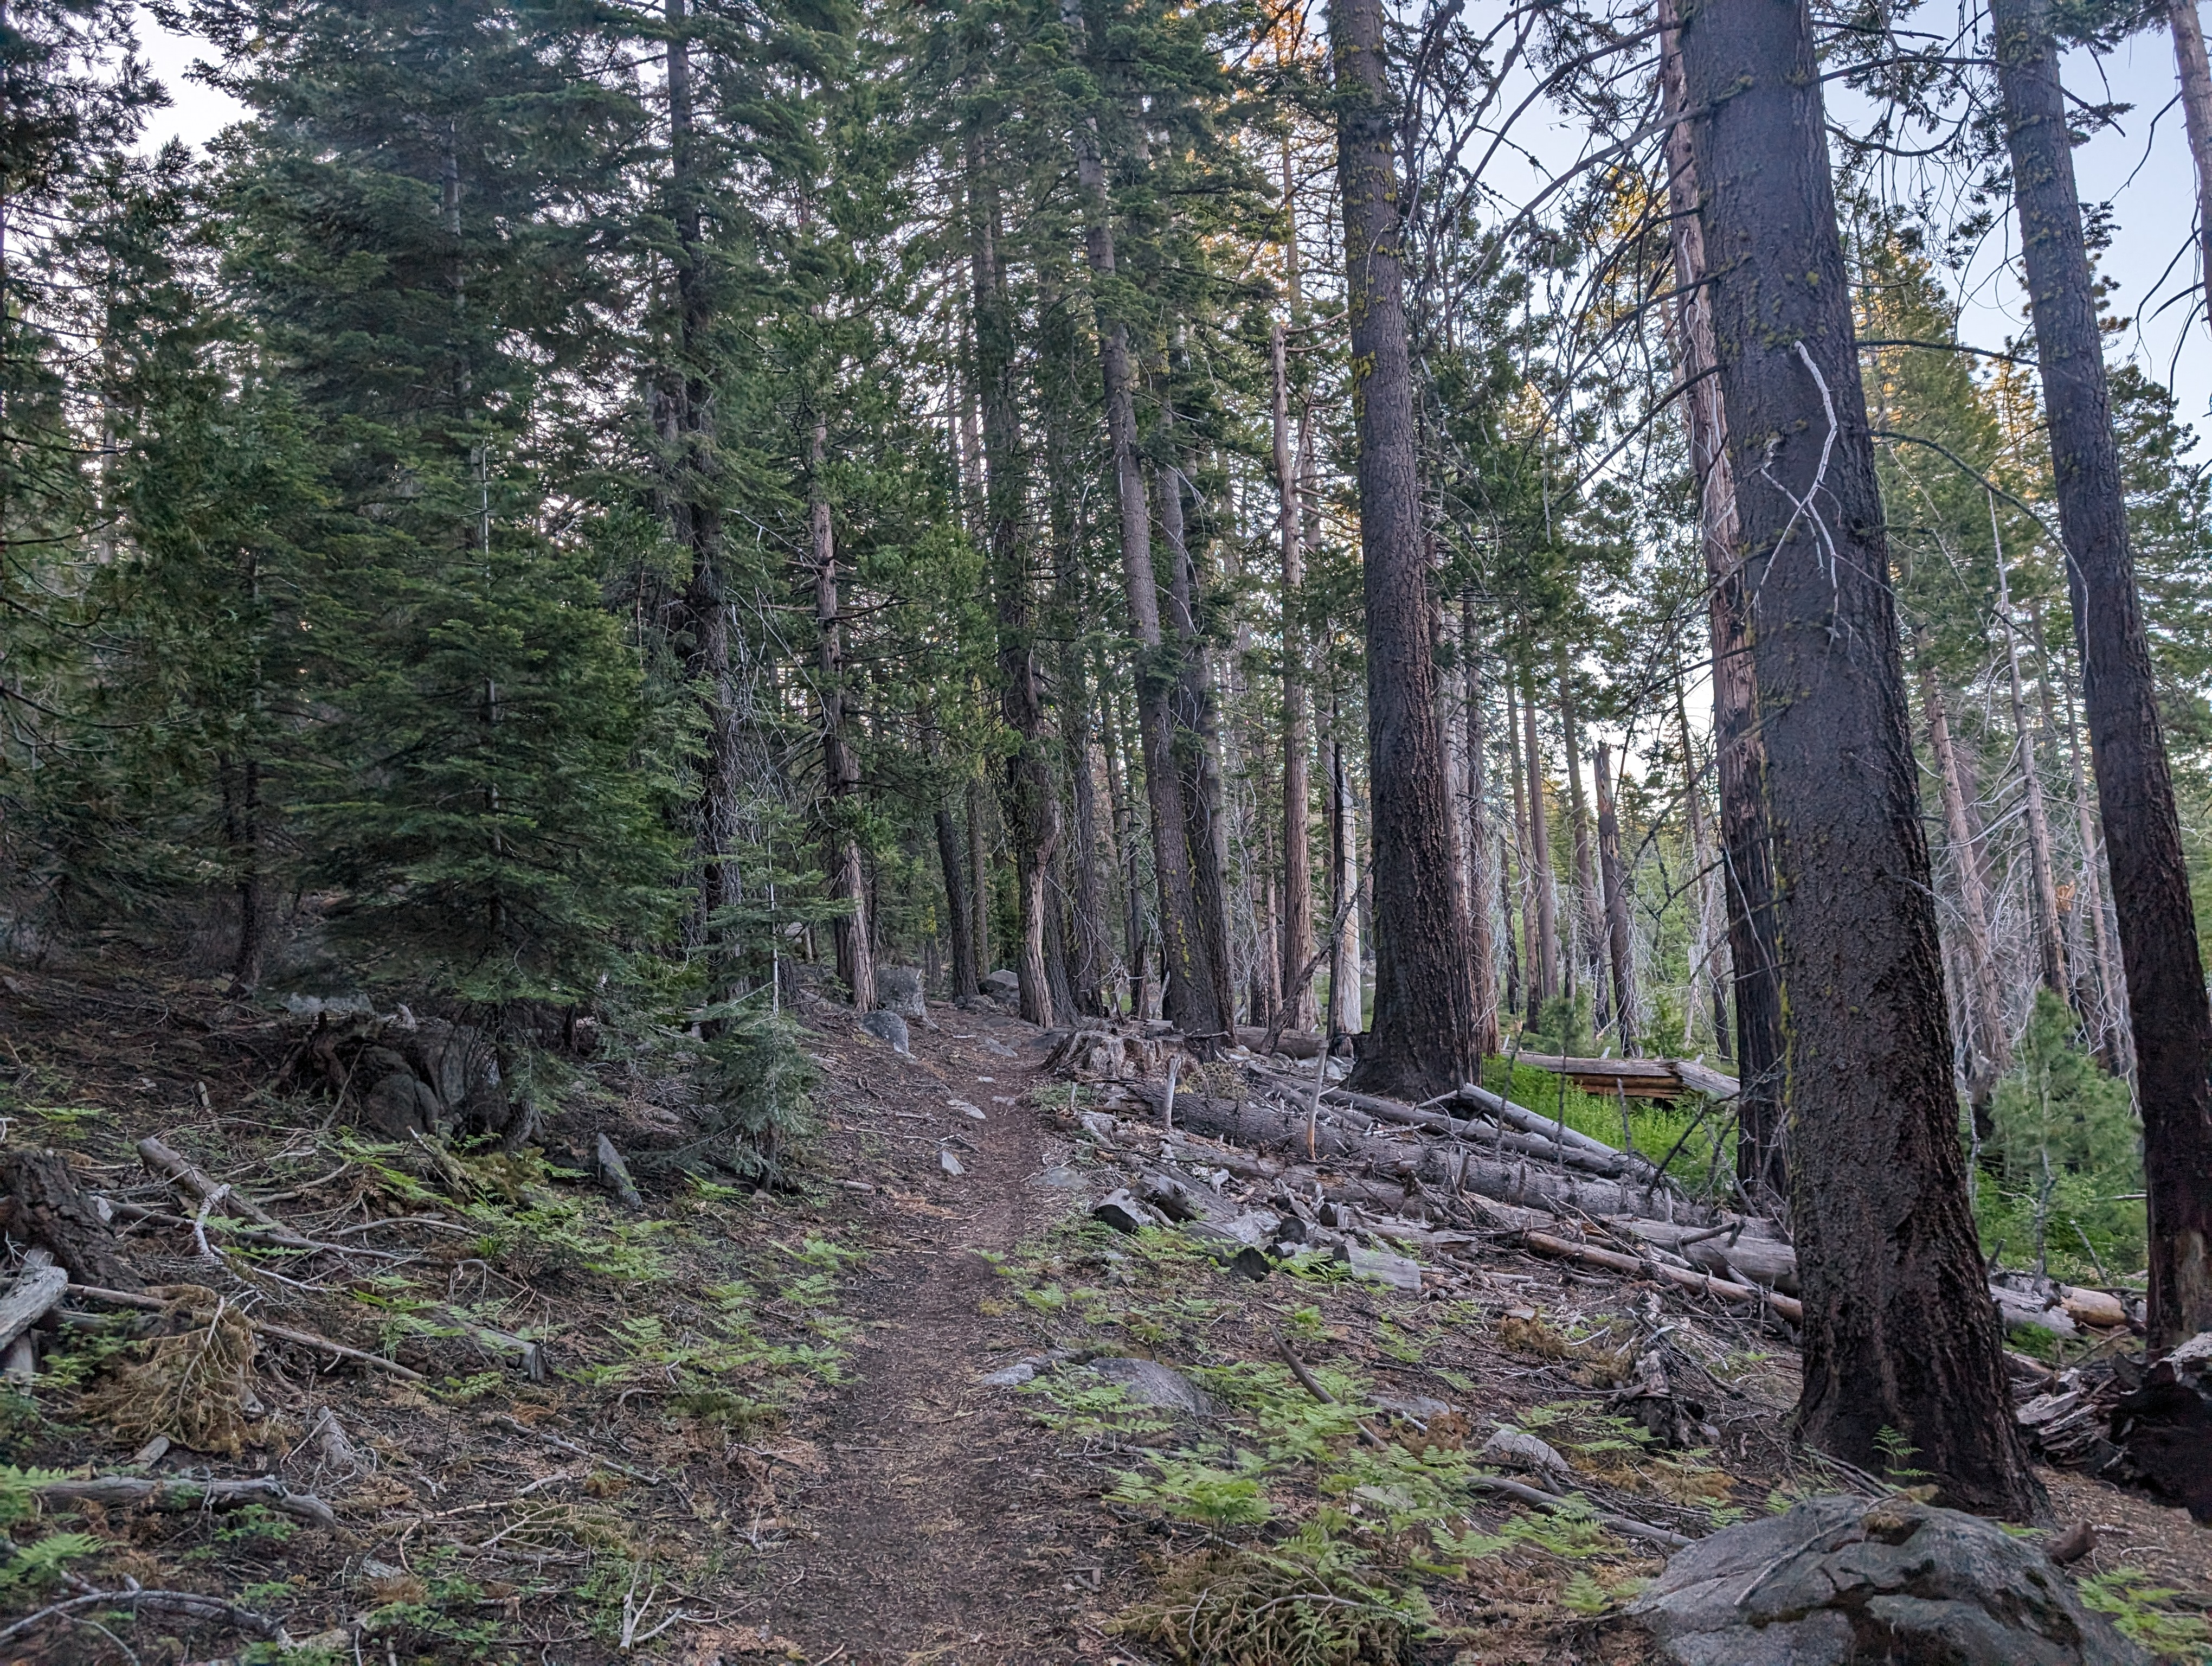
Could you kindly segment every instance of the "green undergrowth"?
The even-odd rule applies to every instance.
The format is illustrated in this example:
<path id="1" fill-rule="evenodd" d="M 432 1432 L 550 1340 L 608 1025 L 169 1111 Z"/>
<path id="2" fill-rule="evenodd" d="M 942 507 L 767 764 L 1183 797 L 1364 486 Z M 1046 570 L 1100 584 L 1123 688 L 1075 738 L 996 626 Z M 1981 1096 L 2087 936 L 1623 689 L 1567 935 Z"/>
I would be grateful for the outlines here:
<path id="1" fill-rule="evenodd" d="M 1665 1163 L 1668 1173 L 1696 1195 L 1727 1195 L 1734 1170 L 1735 1143 L 1733 1117 L 1723 1109 L 1710 1109 L 1695 1096 L 1668 1104 L 1587 1093 L 1562 1075 L 1515 1061 L 1510 1054 L 1484 1060 L 1483 1085 L 1525 1109 L 1619 1149 L 1623 1144 L 1625 1115 L 1632 1148 L 1655 1163 Z M 1533 1038 L 1528 1050 L 1538 1050 Z"/>
<path id="2" fill-rule="evenodd" d="M 2082 1578 L 2078 1588 L 2084 1605 L 2109 1617 L 2124 1635 L 2159 1657 L 2189 1662 L 2197 1666 L 2212 1657 L 2212 1628 L 2202 1614 L 2182 1611 L 2175 1602 L 2185 1595 L 2176 1588 L 2160 1586 L 2138 1568 L 2125 1567 Z"/>
<path id="3" fill-rule="evenodd" d="M 2100 1286 L 2139 1279 L 2146 1265 L 2146 1219 L 2138 1123 L 2125 1080 L 2107 1073 L 2080 1043 L 2076 1018 L 2058 997 L 2042 990 L 2019 1048 L 2015 1068 L 1992 1095 L 1988 1136 L 1976 1143 L 1969 1124 L 1965 1135 L 1976 1151 L 1975 1207 L 1985 1256 L 2004 1267 L 2046 1272 L 2066 1282 Z"/>
<path id="4" fill-rule="evenodd" d="M 1647 1548 L 1607 1532 L 1586 1501 L 1557 1512 L 1532 1511 L 1478 1490 L 1489 1471 L 1477 1454 L 1492 1426 L 1455 1411 L 1417 1424 L 1380 1411 L 1366 1358 L 1418 1364 L 1492 1320 L 1472 1303 L 1423 1302 L 1321 1274 L 1317 1258 L 1304 1280 L 1276 1275 L 1257 1288 L 1232 1279 L 1181 1233 L 1147 1231 L 1125 1237 L 1070 1222 L 993 1261 L 1004 1282 L 1000 1310 L 1024 1319 L 1047 1344 L 1089 1353 L 1145 1354 L 1170 1365 L 1217 1403 L 1219 1414 L 1198 1422 L 1140 1402 L 1110 1377 L 1078 1367 L 1044 1372 L 1020 1390 L 1024 1408 L 1067 1455 L 1094 1465 L 1105 1504 L 1127 1521 L 1164 1536 L 1149 1591 L 1116 1621 L 1121 1633 L 1178 1662 L 1354 1665 L 1406 1660 L 1413 1645 L 1473 1639 L 1467 1618 L 1498 1620 L 1497 1593 L 1515 1593 L 1508 1619 L 1605 1613 L 1626 1597 L 1652 1566 Z M 1726 1478 L 1700 1454 L 1659 1451 L 1640 1428 L 1577 1399 L 1530 1409 L 1520 1420 L 1559 1450 L 1589 1482 L 1660 1498 L 1717 1527 L 1742 1517 Z M 1434 1387 L 1463 1404 L 1478 1400 L 1475 1383 L 1438 1364 Z M 1277 1350 L 1277 1337 L 1292 1347 L 1328 1400 L 1311 1393 Z"/>

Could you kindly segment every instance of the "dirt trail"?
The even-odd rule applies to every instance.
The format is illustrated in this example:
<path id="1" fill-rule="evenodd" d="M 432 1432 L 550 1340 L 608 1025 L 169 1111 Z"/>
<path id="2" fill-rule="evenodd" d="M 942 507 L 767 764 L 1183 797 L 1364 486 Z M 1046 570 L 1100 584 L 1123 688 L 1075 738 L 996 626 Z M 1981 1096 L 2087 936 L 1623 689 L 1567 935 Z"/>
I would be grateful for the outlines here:
<path id="1" fill-rule="evenodd" d="M 1081 1638 L 1069 1619 L 1097 1578 L 1055 1523 L 1096 1510 L 1095 1499 L 1053 1474 L 1051 1442 L 1024 1418 L 1006 1390 L 979 1387 L 978 1377 L 1018 1356 L 1022 1341 L 1014 1325 L 983 1312 L 1004 1283 L 977 1250 L 1006 1253 L 1066 1206 L 1037 1177 L 1055 1158 L 1027 1099 L 1042 1051 L 1036 1031 L 1011 1020 L 944 1008 L 935 1033 L 915 1025 L 911 1063 L 860 1040 L 836 1046 L 823 1099 L 831 1111 L 833 1165 L 872 1175 L 878 1193 L 860 1201 L 857 1223 L 871 1251 L 846 1310 L 862 1322 L 848 1383 L 823 1422 L 808 1432 L 818 1447 L 818 1467 L 785 1494 L 795 1538 L 760 1569 L 769 1632 L 799 1644 L 813 1663 L 1042 1663 L 1104 1658 L 1101 1639 Z M 957 1097 L 984 1110 L 980 1123 L 946 1103 Z M 945 1173 L 938 1150 L 951 1151 L 964 1173 Z M 987 1036 L 1017 1055 L 991 1052 Z"/>

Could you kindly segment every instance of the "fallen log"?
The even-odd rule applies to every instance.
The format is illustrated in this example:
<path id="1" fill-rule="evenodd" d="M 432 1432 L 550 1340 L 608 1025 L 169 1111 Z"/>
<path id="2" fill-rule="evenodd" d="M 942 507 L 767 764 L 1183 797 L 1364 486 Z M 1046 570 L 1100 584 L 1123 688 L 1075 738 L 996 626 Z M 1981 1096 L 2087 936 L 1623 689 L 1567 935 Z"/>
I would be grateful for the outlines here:
<path id="1" fill-rule="evenodd" d="M 135 1505 L 155 1510 L 177 1511 L 261 1505 L 318 1527 L 334 1529 L 338 1523 L 331 1507 L 312 1493 L 295 1492 L 274 1474 L 246 1480 L 199 1480 L 110 1475 L 46 1482 L 32 1489 L 40 1504 L 51 1508 L 89 1504 L 109 1507 Z"/>
<path id="2" fill-rule="evenodd" d="M 210 1595 L 133 1588 L 125 1590 L 93 1590 L 48 1605 L 0 1630 L 0 1645 L 8 1645 L 52 1620 L 69 1617 L 82 1612 L 120 1609 L 170 1614 L 200 1624 L 222 1624 L 258 1639 L 283 1643 L 287 1636 L 279 1621 Z"/>
<path id="3" fill-rule="evenodd" d="M 1711 1212 L 1669 1191 L 1655 1192 L 1623 1182 L 1583 1177 L 1573 1172 L 1544 1166 L 1551 1158 L 1529 1156 L 1513 1162 L 1486 1155 L 1481 1146 L 1468 1142 L 1413 1141 L 1379 1135 L 1324 1119 L 1315 1128 L 1315 1150 L 1309 1160 L 1304 1112 L 1261 1099 L 1233 1100 L 1185 1093 L 1177 1097 L 1178 1121 L 1188 1129 L 1243 1145 L 1281 1152 L 1326 1170 L 1331 1158 L 1357 1166 L 1368 1177 L 1399 1183 L 1410 1195 L 1422 1185 L 1443 1193 L 1468 1192 L 1505 1203 L 1540 1207 L 1580 1215 L 1638 1215 L 1656 1200 L 1663 1202 L 1675 1220 L 1711 1225 Z M 1157 1110 L 1159 1091 L 1148 1083 L 1124 1085 Z"/>
<path id="4" fill-rule="evenodd" d="M 1321 1095 L 1322 1104 L 1353 1110 L 1378 1122 L 1417 1129 L 1477 1144 L 1500 1156 L 1506 1152 L 1534 1158 L 1602 1177 L 1618 1179 L 1654 1170 L 1649 1162 L 1638 1157 L 1554 1142 L 1549 1138 L 1507 1129 L 1486 1122 L 1463 1119 L 1338 1088 L 1330 1088 Z M 1287 1094 L 1304 1089 L 1273 1073 L 1250 1067 L 1248 1073 L 1272 1090 Z"/>
<path id="5" fill-rule="evenodd" d="M 287 1232 L 282 1222 L 235 1187 L 219 1183 L 157 1138 L 149 1135 L 137 1142 L 137 1152 L 149 1169 L 168 1178 L 188 1195 L 194 1202 L 204 1205 L 216 1199 L 231 1206 L 236 1213 L 276 1232 Z"/>
<path id="6" fill-rule="evenodd" d="M 1801 1302 L 1774 1291 L 1716 1278 L 1708 1274 L 1668 1266 L 1653 1257 L 1640 1257 L 1584 1243 L 1578 1243 L 1543 1232 L 1527 1231 L 1521 1241 L 1529 1248 L 1551 1256 L 1631 1274 L 1662 1280 L 1686 1290 L 1741 1304 L 1764 1304 L 1794 1324 L 1802 1324 L 1804 1312 Z"/>
<path id="7" fill-rule="evenodd" d="M 0 1302 L 0 1354 L 4 1354 L 22 1335 L 60 1303 L 69 1286 L 69 1276 L 65 1269 L 47 1261 L 36 1266 L 27 1262 Z"/>
<path id="8" fill-rule="evenodd" d="M 1319 1038 L 1313 1032 L 1285 1031 L 1277 1037 L 1272 1051 L 1295 1060 L 1310 1060 L 1315 1057 L 1320 1048 Z M 1267 1031 L 1261 1027 L 1242 1026 L 1235 1031 L 1238 1043 L 1255 1052 L 1261 1052 L 1267 1047 Z"/>

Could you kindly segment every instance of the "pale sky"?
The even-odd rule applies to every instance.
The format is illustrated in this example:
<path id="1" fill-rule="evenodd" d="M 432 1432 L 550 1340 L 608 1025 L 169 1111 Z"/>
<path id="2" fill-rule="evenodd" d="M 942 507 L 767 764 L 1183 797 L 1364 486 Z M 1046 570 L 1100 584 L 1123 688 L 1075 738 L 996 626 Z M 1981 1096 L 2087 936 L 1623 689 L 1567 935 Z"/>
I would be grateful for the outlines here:
<path id="1" fill-rule="evenodd" d="M 2212 448 L 2212 340 L 2199 310 L 2191 314 L 2188 293 L 2197 283 L 2194 184 L 2180 111 L 2173 106 L 2175 76 L 2170 37 L 2157 30 L 2135 35 L 2100 67 L 2087 53 L 2073 53 L 2066 67 L 2070 89 L 2087 100 L 2117 100 L 2136 106 L 2118 130 L 2101 132 L 2075 151 L 2077 171 L 2084 202 L 2112 202 L 2116 230 L 2101 271 L 2116 283 L 2115 310 L 2136 320 L 2117 345 L 2178 394 L 2182 417 L 2197 429 L 2199 457 Z M 167 33 L 142 12 L 139 23 L 143 50 L 173 99 L 170 109 L 155 112 L 144 137 L 149 147 L 175 137 L 200 146 L 241 113 L 234 101 L 185 76 L 195 58 L 210 55 L 206 43 Z M 1993 348 L 2019 329 L 2022 295 L 2007 268 L 2015 240 L 2001 234 L 1990 239 L 1978 265 L 1966 276 L 1961 336 L 1972 344 Z M 1540 154 L 1558 141 L 1565 156 L 1579 147 L 1579 135 L 1556 129 L 1548 136 L 1532 131 L 1524 137 Z"/>

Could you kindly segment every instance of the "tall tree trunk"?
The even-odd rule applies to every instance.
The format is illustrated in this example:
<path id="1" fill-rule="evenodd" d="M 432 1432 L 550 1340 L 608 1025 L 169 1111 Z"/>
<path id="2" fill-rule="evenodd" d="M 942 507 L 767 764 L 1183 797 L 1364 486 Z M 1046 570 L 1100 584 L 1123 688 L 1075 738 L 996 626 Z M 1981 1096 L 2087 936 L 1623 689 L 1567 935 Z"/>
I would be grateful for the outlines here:
<path id="1" fill-rule="evenodd" d="M 992 970 L 991 919 L 994 888 L 988 824 L 990 796 L 984 779 L 980 775 L 969 777 L 967 811 L 973 938 L 980 978 Z"/>
<path id="2" fill-rule="evenodd" d="M 1124 586 L 1139 648 L 1138 721 L 1158 888 L 1165 1016 L 1187 1035 L 1220 1036 L 1229 1026 L 1216 997 L 1216 980 L 1200 914 L 1186 830 L 1188 823 L 1176 769 L 1170 695 L 1175 675 L 1164 651 L 1157 579 L 1152 556 L 1151 526 L 1134 404 L 1134 378 L 1127 322 L 1115 313 L 1112 298 L 1117 270 L 1110 204 L 1096 118 L 1079 117 L 1073 137 L 1079 185 L 1085 204 L 1086 258 L 1093 280 L 1109 442 L 1115 477 Z M 1085 56 L 1085 27 L 1079 0 L 1061 0 L 1060 18 L 1079 61 Z"/>
<path id="3" fill-rule="evenodd" d="M 1103 704 L 1103 742 L 1116 845 L 1121 859 L 1124 906 L 1124 949 L 1132 1016 L 1142 1018 L 1149 1015 L 1146 988 L 1146 935 L 1139 845 L 1127 785 L 1118 700 L 1109 694 Z"/>
<path id="4" fill-rule="evenodd" d="M 1526 800 L 1528 771 L 1525 763 L 1516 696 L 1515 679 L 1510 672 L 1502 680 L 1505 696 L 1505 729 L 1514 817 L 1515 868 L 1521 921 L 1522 953 L 1511 975 L 1516 991 L 1510 1005 L 1522 1014 L 1524 1026 L 1534 1024 L 1541 1001 L 1536 891 L 1532 882 L 1532 844 Z"/>
<path id="5" fill-rule="evenodd" d="M 2057 682 L 2063 691 L 2072 795 L 2082 858 L 2082 894 L 2091 918 L 2100 988 L 2100 1055 L 2106 1068 L 2117 1074 L 2130 1073 L 2135 1067 L 2126 1015 L 2124 982 L 2106 915 L 2101 873 L 2103 857 L 2097 833 L 2070 683 L 2066 674 L 2054 676 L 2046 665 L 2045 682 Z M 2038 643 L 2046 641 L 2038 603 L 2035 618 Z"/>
<path id="6" fill-rule="evenodd" d="M 1469 1079 L 1476 1065 L 1468 924 L 1456 877 L 1456 824 L 1449 800 L 1431 643 L 1429 574 L 1420 524 L 1410 366 L 1403 308 L 1398 184 L 1393 146 L 1395 121 L 1384 63 L 1385 30 L 1382 0 L 1334 0 L 1330 17 L 1355 414 L 1367 647 L 1370 799 L 1373 828 L 1372 904 L 1377 966 L 1373 1019 L 1354 1074 L 1368 1091 L 1422 1099 Z"/>
<path id="7" fill-rule="evenodd" d="M 2018 635 L 2010 604 L 2007 569 L 2001 541 L 1996 544 L 1999 616 L 2005 636 L 2014 763 L 2021 778 L 2031 860 L 2032 902 L 2039 969 L 2043 985 L 2064 1000 L 2071 997 L 2061 928 L 2050 832 L 2035 738 L 2028 724 L 2021 674 Z"/>
<path id="8" fill-rule="evenodd" d="M 817 418 L 812 427 L 809 458 L 810 527 L 815 579 L 825 784 L 830 800 L 829 860 L 830 896 L 852 906 L 834 925 L 836 970 L 850 993 L 857 1012 L 874 1010 L 876 994 L 867 891 L 860 848 L 851 824 L 860 775 L 858 757 L 848 733 L 840 599 L 832 514 L 823 476 L 826 466 L 826 423 Z"/>
<path id="9" fill-rule="evenodd" d="M 1175 443 L 1175 413 L 1164 403 L 1160 419 L 1169 439 L 1170 463 L 1155 471 L 1161 532 L 1172 576 L 1165 590 L 1167 628 L 1172 632 L 1175 683 L 1170 705 L 1174 717 L 1176 760 L 1184 810 L 1197 922 L 1212 980 L 1212 1001 L 1221 1018 L 1221 1035 L 1230 1040 L 1234 1006 L 1228 878 L 1227 832 L 1210 653 L 1199 630 L 1195 613 L 1195 564 L 1189 549 L 1182 497 L 1184 452 Z"/>
<path id="10" fill-rule="evenodd" d="M 933 823 L 946 900 L 946 929 L 950 949 L 950 982 L 954 998 L 973 997 L 979 993 L 981 975 L 975 957 L 963 841 L 958 824 L 951 809 L 949 792 L 940 784 L 933 812 Z M 941 745 L 938 725 L 926 704 L 915 714 L 924 757 L 934 776 L 941 763 Z"/>
<path id="11" fill-rule="evenodd" d="M 1461 596 L 1461 638 L 1468 793 L 1466 840 L 1470 937 L 1476 1030 L 1474 1045 L 1478 1059 L 1498 1050 L 1498 998 L 1492 907 L 1494 886 L 1490 867 L 1486 800 L 1486 738 L 1473 599 L 1470 592 Z"/>
<path id="12" fill-rule="evenodd" d="M 708 358 L 715 310 L 704 250 L 702 189 L 697 176 L 687 0 L 665 0 L 668 46 L 666 82 L 671 127 L 670 193 L 677 241 L 675 359 L 659 399 L 663 443 L 669 453 L 668 512 L 676 541 L 690 553 L 690 569 L 678 613 L 686 676 L 704 707 L 706 723 L 700 757 L 693 860 L 699 877 L 690 932 L 708 953 L 711 1000 L 730 994 L 732 958 L 722 945 L 721 915 L 739 897 L 736 863 L 741 742 L 730 666 L 730 620 L 724 589 L 719 468 L 712 420 L 714 387 Z"/>
<path id="13" fill-rule="evenodd" d="M 1729 1055 L 1727 1009 L 1720 979 L 1714 975 L 1713 964 L 1717 941 L 1717 924 L 1724 918 L 1724 904 L 1720 898 L 1720 877 L 1714 859 L 1696 751 L 1687 715 L 1683 676 L 1679 662 L 1674 668 L 1674 690 L 1683 765 L 1684 808 L 1693 866 L 1698 877 L 1698 902 L 1683 1024 L 1683 1049 L 1686 1054 L 1692 1048 L 1701 979 L 1710 1001 L 1715 1049 L 1723 1059 Z"/>
<path id="14" fill-rule="evenodd" d="M 1595 1028 L 1602 1029 L 1608 1023 L 1607 1001 L 1601 970 L 1605 956 L 1606 927 L 1600 888 L 1593 866 L 1588 813 L 1582 783 L 1579 727 L 1567 654 L 1562 646 L 1557 661 L 1563 737 L 1569 786 L 1570 824 L 1580 918 L 1578 921 L 1581 954 L 1574 958 L 1578 971 L 1587 971 L 1590 982 Z"/>
<path id="15" fill-rule="evenodd" d="M 1103 982 L 1109 959 L 1108 938 L 1100 873 L 1098 819 L 1092 739 L 1094 721 L 1091 696 L 1074 621 L 1078 604 L 1074 589 L 1073 527 L 1065 544 L 1055 532 L 1055 547 L 1066 550 L 1064 611 L 1070 620 L 1069 640 L 1062 653 L 1059 701 L 1061 716 L 1061 743 L 1066 761 L 1073 835 L 1069 852 L 1070 902 L 1073 937 L 1067 972 L 1075 1009 L 1094 1017 L 1104 1012 Z"/>
<path id="16" fill-rule="evenodd" d="M 1750 640 L 1749 600 L 1739 555 L 1741 532 L 1725 404 L 1719 380 L 1705 230 L 1698 216 L 1700 186 L 1684 95 L 1676 0 L 1659 0 L 1662 110 L 1674 122 L 1666 140 L 1672 248 L 1680 304 L 1670 314 L 1684 380 L 1692 383 L 1683 401 L 1692 457 L 1699 481 L 1701 539 L 1708 583 L 1715 751 L 1736 1038 L 1739 1182 L 1753 1200 L 1785 1198 L 1789 1187 L 1782 1090 L 1783 1024 L 1773 861 L 1765 782 L 1765 751 Z"/>
<path id="17" fill-rule="evenodd" d="M 1987 1292 L 1960 1151 L 1944 988 L 1879 498 L 1831 181 L 1821 86 L 1805 0 L 1705 0 L 1679 32 L 1705 246 L 1717 252 L 1708 286 L 1728 423 L 1766 763 L 1765 777 L 1781 922 L 1777 933 L 1785 1012 L 1784 1102 L 1792 1126 L 1792 1213 L 1805 1309 L 1800 1436 L 1863 1468 L 1879 1468 L 1894 1430 L 1952 1503 L 2026 1520 L 2036 1493 L 2011 1415 L 1997 1316 Z"/>
<path id="18" fill-rule="evenodd" d="M 1330 964 L 1330 1033 L 1346 1035 L 1359 1034 L 1365 1025 L 1360 911 L 1357 901 L 1359 884 L 1357 809 L 1341 741 L 1334 733 L 1335 714 L 1332 711 L 1332 732 L 1327 745 L 1329 770 L 1332 909 L 1341 916 L 1341 923 L 1332 939 Z"/>
<path id="19" fill-rule="evenodd" d="M 1626 1056 L 1636 1037 L 1634 995 L 1631 958 L 1630 920 L 1608 745 L 1601 740 L 1595 751 L 1595 787 L 1598 848 L 1617 1033 Z"/>
<path id="20" fill-rule="evenodd" d="M 1021 1017 L 1045 1027 L 1054 1022 L 1056 994 L 1048 970 L 1048 883 L 1062 836 L 1060 800 L 1052 778 L 1042 679 L 1037 662 L 1033 598 L 1021 526 L 1024 490 L 1014 369 L 1014 325 L 1002 260 L 998 191 L 985 159 L 982 133 L 971 125 L 963 146 L 970 221 L 971 309 L 982 416 L 986 529 L 997 617 L 1001 710 L 1018 745 L 1007 764 L 1006 788 L 1017 875 L 1019 945 L 1017 964 Z"/>
<path id="21" fill-rule="evenodd" d="M 2196 179 L 2201 277 L 2205 294 L 2205 327 L 2212 332 L 2212 76 L 2197 0 L 2166 0 L 2167 15 L 2174 45 L 2186 132 Z"/>
<path id="22" fill-rule="evenodd" d="M 945 891 L 952 992 L 956 998 L 972 997 L 979 992 L 980 983 L 975 958 L 961 843 L 957 823 L 949 807 L 940 801 L 933 812 L 934 828 Z"/>
<path id="23" fill-rule="evenodd" d="M 1551 860 L 1543 758 L 1538 735 L 1534 675 L 1524 664 L 1522 670 L 1522 712 L 1528 794 L 1528 862 L 1534 897 L 1536 936 L 1529 1014 L 1532 1022 L 1540 1021 L 1542 1006 L 1562 994 L 1561 958 L 1557 922 L 1556 885 Z"/>
<path id="24" fill-rule="evenodd" d="M 1301 988 L 1297 982 L 1312 952 L 1314 930 L 1310 863 L 1310 727 L 1305 676 L 1306 646 L 1303 622 L 1304 547 L 1290 433 L 1285 336 L 1279 321 L 1271 331 L 1271 357 L 1273 381 L 1273 459 L 1279 487 L 1279 530 L 1281 569 L 1281 648 L 1283 668 L 1283 822 L 1281 987 L 1286 992 L 1297 988 L 1296 1008 L 1285 1016 L 1285 1027 L 1306 1031 L 1316 1022 L 1310 982 Z"/>
<path id="25" fill-rule="evenodd" d="M 2069 596 L 2083 669 L 2084 699 L 2134 1032 L 2148 1205 L 2148 1341 L 2154 1353 L 2212 1326 L 2212 1003 L 2208 1004 L 2186 868 L 2129 541 L 2125 503 L 2055 45 L 2039 0 L 1994 0 L 1992 21 L 2067 563 Z"/>
<path id="26" fill-rule="evenodd" d="M 1923 631 L 1917 639 L 1916 651 L 1932 751 L 1936 759 L 1945 822 L 1959 876 L 1963 957 L 1968 970 L 1974 1045 L 1982 1062 L 1969 1084 L 1977 1119 L 1985 1118 L 1996 1080 L 2010 1067 L 2009 1045 L 1990 938 L 1988 907 L 1944 700 Z"/>

